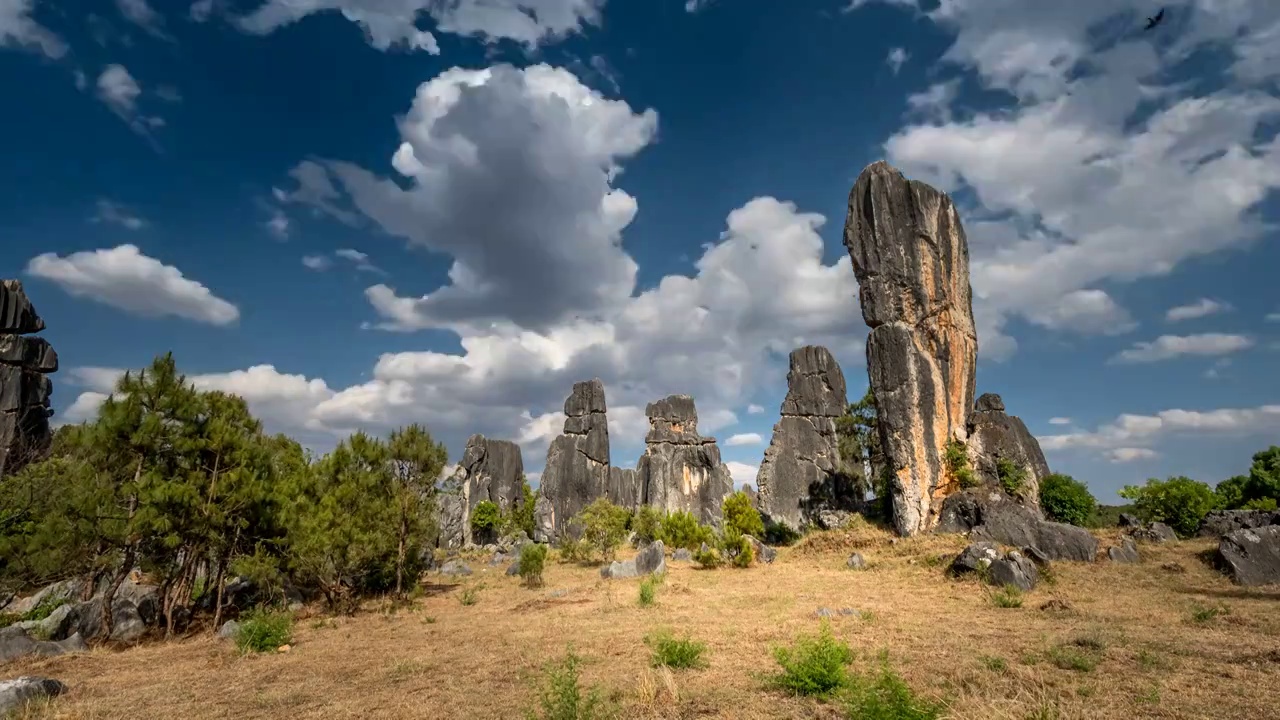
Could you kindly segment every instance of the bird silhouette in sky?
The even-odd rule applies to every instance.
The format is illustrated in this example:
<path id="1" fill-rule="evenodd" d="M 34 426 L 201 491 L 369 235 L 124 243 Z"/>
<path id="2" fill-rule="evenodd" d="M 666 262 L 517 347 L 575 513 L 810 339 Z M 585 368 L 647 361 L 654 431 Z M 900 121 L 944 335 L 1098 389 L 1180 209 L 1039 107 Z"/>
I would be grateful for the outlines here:
<path id="1" fill-rule="evenodd" d="M 1166 10 L 1162 7 L 1157 14 L 1149 18 L 1148 16 L 1144 30 L 1150 30 L 1156 27 L 1162 20 Z"/>

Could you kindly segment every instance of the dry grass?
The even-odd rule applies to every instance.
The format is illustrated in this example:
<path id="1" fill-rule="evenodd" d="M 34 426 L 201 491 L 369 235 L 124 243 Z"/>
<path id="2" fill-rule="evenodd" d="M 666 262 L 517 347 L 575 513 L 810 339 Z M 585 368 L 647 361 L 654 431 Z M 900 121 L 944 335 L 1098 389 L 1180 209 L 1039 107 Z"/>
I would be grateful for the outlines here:
<path id="1" fill-rule="evenodd" d="M 865 526 L 841 533 L 825 533 L 782 551 L 773 566 L 705 571 L 673 562 L 653 608 L 637 607 L 637 581 L 601 581 L 595 569 L 548 563 L 545 590 L 529 590 L 479 561 L 476 576 L 434 591 L 398 613 L 379 612 L 377 604 L 353 618 L 299 621 L 290 653 L 242 657 L 227 643 L 204 637 L 20 663 L 7 667 L 6 675 L 39 674 L 63 679 L 72 691 L 31 718 L 517 718 L 531 707 L 545 664 L 561 659 L 570 643 L 583 658 L 583 681 L 600 685 L 626 718 L 839 718 L 837 707 L 765 690 L 763 676 L 776 670 L 769 649 L 818 630 L 817 607 L 854 608 L 862 613 L 830 618 L 835 632 L 854 647 L 864 668 L 886 647 L 893 665 L 919 694 L 946 702 L 948 718 L 972 720 L 1280 717 L 1274 701 L 1280 686 L 1280 589 L 1237 589 L 1196 557 L 1210 544 L 1197 541 L 1145 548 L 1141 565 L 1058 564 L 1052 585 L 1041 585 L 1019 609 L 995 608 L 977 582 L 947 579 L 937 557 L 959 551 L 962 538 L 928 537 L 891 542 L 881 531 Z M 706 668 L 674 672 L 654 667 L 643 637 L 662 627 L 707 644 Z M 871 567 L 858 573 L 844 569 L 844 559 L 853 548 L 863 553 Z M 466 607 L 458 601 L 464 589 L 484 584 L 479 603 Z M 1205 606 L 1230 610 L 1197 622 L 1195 612 Z M 1070 610 L 1041 611 L 1051 599 L 1063 600 Z M 1173 561 L 1187 568 L 1184 574 L 1160 569 Z M 1065 661 L 1074 654 L 1094 659 L 1095 664 Z"/>

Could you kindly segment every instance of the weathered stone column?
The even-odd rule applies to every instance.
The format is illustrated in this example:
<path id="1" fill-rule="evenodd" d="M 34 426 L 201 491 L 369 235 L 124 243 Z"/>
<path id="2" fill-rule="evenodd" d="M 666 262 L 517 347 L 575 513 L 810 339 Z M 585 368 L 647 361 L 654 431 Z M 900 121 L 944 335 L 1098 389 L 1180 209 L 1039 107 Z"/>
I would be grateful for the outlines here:
<path id="1" fill-rule="evenodd" d="M 0 477 L 15 473 L 27 464 L 45 458 L 51 442 L 51 432 L 49 424 L 52 384 L 47 374 L 58 370 L 58 355 L 45 339 L 27 335 L 45 330 L 45 325 L 26 296 L 21 281 L 4 279 L 0 284 Z"/>

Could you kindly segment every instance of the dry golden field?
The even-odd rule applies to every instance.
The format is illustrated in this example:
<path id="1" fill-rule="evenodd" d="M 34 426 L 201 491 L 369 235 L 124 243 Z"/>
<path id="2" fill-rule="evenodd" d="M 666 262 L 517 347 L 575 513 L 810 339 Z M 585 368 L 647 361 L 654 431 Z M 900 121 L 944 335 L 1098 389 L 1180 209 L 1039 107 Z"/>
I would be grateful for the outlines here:
<path id="1" fill-rule="evenodd" d="M 625 718 L 721 718 L 738 720 L 845 717 L 836 705 L 770 690 L 766 676 L 777 669 L 770 649 L 820 628 L 816 608 L 855 608 L 858 614 L 832 617 L 832 627 L 858 654 L 854 668 L 873 668 L 878 651 L 888 649 L 891 664 L 919 694 L 945 703 L 944 717 L 971 720 L 1078 718 L 1280 718 L 1280 588 L 1238 589 L 1199 558 L 1213 543 L 1194 541 L 1143 547 L 1144 561 L 1136 565 L 1060 563 L 1019 608 L 998 608 L 978 581 L 948 579 L 941 557 L 954 555 L 966 542 L 960 537 L 923 537 L 895 541 L 877 528 L 813 535 L 795 547 L 781 549 L 774 565 L 706 570 L 674 562 L 652 608 L 637 604 L 638 580 L 603 581 L 594 569 L 549 562 L 544 589 L 532 590 L 480 560 L 471 562 L 476 575 L 455 582 L 430 575 L 424 596 L 394 612 L 373 602 L 353 618 L 303 613 L 288 653 L 241 657 L 228 642 L 205 636 L 12 664 L 5 675 L 40 674 L 64 680 L 71 691 L 46 707 L 29 710 L 32 718 L 522 718 L 534 705 L 546 664 L 563 658 L 570 643 L 583 659 L 583 681 L 600 686 Z M 663 627 L 707 643 L 707 668 L 678 671 L 652 668 L 644 636 Z M 868 570 L 847 570 L 843 559 L 855 548 L 865 555 Z M 460 602 L 466 588 L 477 588 L 473 606 Z M 1069 609 L 1041 609 L 1053 599 Z M 1103 534 L 1104 547 L 1116 534 Z"/>

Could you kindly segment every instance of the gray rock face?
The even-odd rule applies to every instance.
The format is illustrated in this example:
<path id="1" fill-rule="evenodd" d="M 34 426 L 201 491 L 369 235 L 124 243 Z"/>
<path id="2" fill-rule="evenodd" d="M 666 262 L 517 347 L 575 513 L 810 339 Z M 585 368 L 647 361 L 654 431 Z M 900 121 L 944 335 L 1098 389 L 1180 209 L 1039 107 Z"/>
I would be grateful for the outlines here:
<path id="1" fill-rule="evenodd" d="M 987 540 L 1007 545 L 1033 548 L 1049 560 L 1068 560 L 1092 562 L 1097 554 L 1098 542 L 1087 530 L 1066 524 L 1047 521 L 1021 503 L 1013 501 L 1002 494 L 980 489 L 970 489 L 952 495 L 943 503 L 937 528 L 937 532 L 969 532 L 973 540 Z"/>
<path id="2" fill-rule="evenodd" d="M 1216 559 L 1220 567 L 1228 573 L 1235 583 L 1246 586 L 1256 586 L 1280 583 L 1280 525 L 1271 525 L 1263 527 L 1237 530 L 1222 537 L 1217 552 Z"/>
<path id="3" fill-rule="evenodd" d="M 958 214 L 947 195 L 920 181 L 910 181 L 884 161 L 864 168 L 850 193 L 844 238 L 858 283 L 863 318 L 871 330 L 867 344 L 868 375 L 876 401 L 881 441 L 892 475 L 894 525 L 900 534 L 910 535 L 934 528 L 942 501 L 959 487 L 941 459 L 950 439 L 965 440 L 967 421 L 974 404 L 977 340 L 972 310 L 967 241 Z"/>
<path id="4" fill-rule="evenodd" d="M 1133 529 L 1130 534 L 1136 540 L 1155 543 L 1163 543 L 1177 540 L 1177 534 L 1171 527 L 1164 523 L 1158 522 L 1154 522 L 1147 525 Z"/>
<path id="5" fill-rule="evenodd" d="M 0 284 L 0 477 L 15 473 L 30 462 L 42 459 L 47 455 L 52 436 L 49 421 L 52 384 L 47 374 L 58 370 L 58 356 L 46 340 L 36 337 L 24 337 L 25 334 L 39 332 L 46 327 L 27 297 L 20 280 L 2 280 Z"/>
<path id="6" fill-rule="evenodd" d="M 990 567 L 991 563 L 1001 556 L 1000 548 L 992 542 L 981 541 L 969 544 L 953 561 L 951 565 L 952 574 L 959 574 L 982 571 Z"/>
<path id="7" fill-rule="evenodd" d="M 634 512 L 642 503 L 643 493 L 638 481 L 636 470 L 610 467 L 609 472 L 609 477 L 606 495 L 611 503 Z"/>
<path id="8" fill-rule="evenodd" d="M 535 539 L 541 542 L 550 542 L 565 532 L 571 519 L 595 499 L 606 495 L 610 477 L 610 457 L 604 385 L 600 379 L 576 383 L 564 406 L 565 419 L 563 434 L 551 442 L 539 489 L 540 502 L 535 508 L 538 530 Z"/>
<path id="9" fill-rule="evenodd" d="M 46 657 L 87 650 L 87 646 L 79 633 L 63 640 L 51 641 L 35 640 L 23 628 L 11 626 L 0 630 L 0 663 L 5 663 L 19 658 L 32 656 L 39 657 Z"/>
<path id="10" fill-rule="evenodd" d="M 753 536 L 744 534 L 743 536 L 752 547 L 753 557 L 756 562 L 767 564 L 772 564 L 777 557 L 777 553 L 776 549 L 768 546 L 758 539 Z"/>
<path id="11" fill-rule="evenodd" d="M 646 440 L 646 448 L 636 468 L 637 483 L 643 490 L 642 502 L 667 513 L 683 511 L 690 513 L 701 522 L 719 527 L 722 519 L 722 502 L 733 490 L 733 483 L 727 467 L 723 464 L 715 439 L 699 436 L 697 429 L 697 414 L 693 398 L 687 395 L 674 395 L 649 404 L 646 409 L 650 427 Z"/>
<path id="12" fill-rule="evenodd" d="M 607 579 L 630 578 L 645 575 L 661 574 L 666 572 L 665 553 L 665 546 L 661 540 L 657 540 L 644 548 L 632 559 L 624 561 L 615 561 L 609 565 L 601 568 L 601 576 Z"/>
<path id="13" fill-rule="evenodd" d="M 677 548 L 673 554 L 673 560 L 679 562 L 691 562 L 693 558 L 692 552 L 685 548 Z"/>
<path id="14" fill-rule="evenodd" d="M 791 352 L 787 394 L 782 404 L 780 420 L 774 427 L 771 441 L 757 474 L 758 508 L 769 520 L 800 530 L 810 519 L 810 515 L 822 509 L 854 510 L 860 503 L 850 473 L 860 472 L 861 468 L 845 468 L 840 461 L 835 421 L 844 411 L 848 403 L 845 380 L 842 371 L 829 351 L 820 346 L 805 346 Z"/>
<path id="15" fill-rule="evenodd" d="M 67 691 L 66 686 L 58 680 L 40 677 L 24 676 L 16 679 L 0 681 L 0 717 L 6 717 L 10 714 L 20 710 L 29 703 L 58 696 Z"/>
<path id="16" fill-rule="evenodd" d="M 1136 544 L 1132 538 L 1126 537 L 1121 540 L 1121 545 L 1108 548 L 1107 553 L 1110 560 L 1114 562 L 1123 563 L 1138 563 L 1140 560 L 1140 555 Z"/>
<path id="17" fill-rule="evenodd" d="M 988 393 L 980 396 L 969 419 L 967 446 L 977 478 L 990 487 L 1000 488 L 997 465 L 1002 458 L 1008 461 L 1025 472 L 1025 480 L 1017 498 L 1039 514 L 1039 484 L 1051 472 L 1038 442 L 1018 417 L 1006 414 L 1004 402 L 999 395 Z"/>
<path id="18" fill-rule="evenodd" d="M 240 627 L 239 623 L 234 620 L 227 620 L 218 630 L 217 635 L 219 638 L 233 640 L 238 636 Z"/>
<path id="19" fill-rule="evenodd" d="M 522 482 L 524 478 L 524 466 L 519 446 L 510 441 L 489 439 L 476 433 L 468 439 L 463 456 L 454 474 L 446 481 L 438 503 L 442 539 L 447 537 L 447 542 L 442 542 L 441 547 L 458 547 L 474 541 L 470 520 L 471 512 L 480 502 L 489 501 L 498 506 L 501 511 L 508 512 L 522 500 Z M 461 497 L 461 503 L 453 499 L 446 496 Z"/>
<path id="20" fill-rule="evenodd" d="M 1141 521 L 1137 516 L 1130 513 L 1120 513 L 1118 519 L 1118 526 L 1123 527 L 1138 527 L 1142 525 Z"/>
<path id="21" fill-rule="evenodd" d="M 1209 512 L 1202 522 L 1197 535 L 1203 537 L 1219 537 L 1233 532 L 1237 530 L 1257 528 L 1273 525 L 1280 525 L 1280 512 L 1257 510 L 1227 510 Z"/>
<path id="22" fill-rule="evenodd" d="M 459 560 L 453 560 L 445 563 L 441 566 L 440 573 L 452 576 L 468 576 L 472 574 L 472 570 L 466 563 Z"/>
<path id="23" fill-rule="evenodd" d="M 992 561 L 988 570 L 988 577 L 991 584 L 1001 587 L 1008 585 L 1012 585 L 1024 591 L 1032 591 L 1038 582 L 1039 571 L 1035 563 L 1029 558 L 1016 551 L 1011 551 Z"/>

